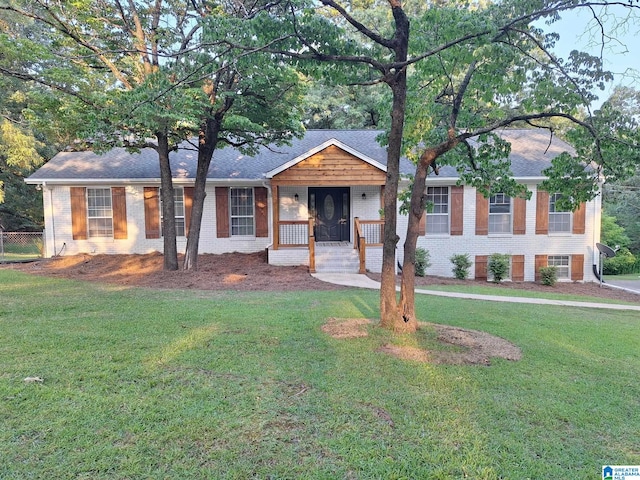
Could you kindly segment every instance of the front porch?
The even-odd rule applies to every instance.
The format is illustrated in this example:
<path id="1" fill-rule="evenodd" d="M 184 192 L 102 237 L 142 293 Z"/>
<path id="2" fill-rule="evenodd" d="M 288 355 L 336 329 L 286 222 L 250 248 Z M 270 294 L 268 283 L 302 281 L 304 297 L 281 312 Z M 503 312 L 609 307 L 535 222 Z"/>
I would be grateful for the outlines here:
<path id="1" fill-rule="evenodd" d="M 267 174 L 271 184 L 272 218 L 271 230 L 273 242 L 269 250 L 269 263 L 280 265 L 308 265 L 310 271 L 333 269 L 350 269 L 350 273 L 380 272 L 382 263 L 382 242 L 384 221 L 379 219 L 386 179 L 386 167 L 337 141 L 333 140 L 321 145 Z"/>
<path id="2" fill-rule="evenodd" d="M 317 242 L 315 235 L 315 221 L 312 217 L 306 221 L 280 221 L 274 235 L 274 241 L 268 252 L 269 263 L 276 265 L 308 265 L 310 273 L 322 272 L 341 273 L 358 273 L 363 274 L 368 271 L 380 273 L 382 263 L 382 245 L 384 220 L 362 220 L 356 216 L 353 222 L 354 241 L 328 241 Z"/>

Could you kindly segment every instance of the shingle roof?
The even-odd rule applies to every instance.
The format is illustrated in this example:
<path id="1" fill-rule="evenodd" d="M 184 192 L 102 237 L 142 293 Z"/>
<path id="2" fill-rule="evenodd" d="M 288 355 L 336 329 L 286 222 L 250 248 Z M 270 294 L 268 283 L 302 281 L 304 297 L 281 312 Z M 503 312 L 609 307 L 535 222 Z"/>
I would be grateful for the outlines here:
<path id="1" fill-rule="evenodd" d="M 216 151 L 207 177 L 212 180 L 257 180 L 265 178 L 265 174 L 301 156 L 318 146 L 330 140 L 335 139 L 368 158 L 386 166 L 386 147 L 381 147 L 375 138 L 382 132 L 371 130 L 308 130 L 302 139 L 295 139 L 291 146 L 271 147 L 261 147 L 255 156 L 246 156 L 236 149 L 229 147 Z M 121 147 L 100 155 L 90 151 L 78 152 L 61 152 L 29 177 L 27 182 L 34 183 L 50 180 L 156 180 L 160 178 L 158 158 L 154 149 L 147 148 L 138 153 L 130 153 Z M 514 177 L 541 177 L 543 170 L 551 165 L 551 159 L 564 151 L 573 151 L 569 145 L 554 137 L 551 141 L 548 133 L 541 130 L 504 130 L 500 134 L 512 143 L 511 161 Z M 195 179 L 197 153 L 185 143 L 182 148 L 170 154 L 173 178 Z M 406 159 L 401 160 L 401 173 L 414 173 L 414 166 Z M 445 167 L 440 171 L 440 177 L 458 177 L 453 168 Z"/>

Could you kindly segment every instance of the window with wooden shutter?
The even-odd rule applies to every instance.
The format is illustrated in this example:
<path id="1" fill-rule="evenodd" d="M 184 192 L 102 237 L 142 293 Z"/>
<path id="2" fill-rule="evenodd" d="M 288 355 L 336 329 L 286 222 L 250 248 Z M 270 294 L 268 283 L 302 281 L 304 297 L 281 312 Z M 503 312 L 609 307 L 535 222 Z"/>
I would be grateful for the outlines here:
<path id="1" fill-rule="evenodd" d="M 511 277 L 512 281 L 519 282 L 524 281 L 524 277 L 525 255 L 512 255 L 511 260 L 511 268 L 512 272 Z"/>
<path id="2" fill-rule="evenodd" d="M 269 230 L 268 227 L 268 200 L 267 189 L 264 187 L 257 187 L 254 189 L 255 205 L 255 215 L 256 237 L 268 237 Z"/>
<path id="3" fill-rule="evenodd" d="M 516 197 L 513 201 L 513 209 L 514 213 L 513 224 L 513 235 L 522 235 L 526 234 L 526 199 L 520 197 Z"/>
<path id="4" fill-rule="evenodd" d="M 582 281 L 584 278 L 584 254 L 571 255 L 571 281 Z"/>
<path id="5" fill-rule="evenodd" d="M 87 212 L 86 191 L 86 187 L 70 187 L 71 210 L 72 230 L 72 238 L 75 240 L 83 240 L 87 239 Z"/>
<path id="6" fill-rule="evenodd" d="M 542 190 L 538 190 L 536 196 L 536 227 L 535 234 L 548 234 L 549 206 L 549 193 Z"/>
<path id="7" fill-rule="evenodd" d="M 445 234 L 449 234 L 450 225 L 449 224 L 449 187 L 444 186 L 442 187 L 427 187 L 426 196 L 427 205 L 431 208 L 421 216 L 419 234 L 422 235 L 428 234 L 432 235 Z"/>
<path id="8" fill-rule="evenodd" d="M 585 218 L 586 206 L 584 202 L 580 204 L 578 209 L 574 211 L 573 216 L 573 234 L 585 234 Z"/>
<path id="9" fill-rule="evenodd" d="M 476 192 L 476 235 L 488 235 L 488 199 L 483 196 L 480 192 Z"/>
<path id="10" fill-rule="evenodd" d="M 464 200 L 464 186 L 451 186 L 451 208 L 450 231 L 450 235 L 463 235 L 463 222 Z"/>
<path id="11" fill-rule="evenodd" d="M 488 256 L 484 255 L 475 255 L 475 280 L 487 280 L 487 268 Z"/>
<path id="12" fill-rule="evenodd" d="M 229 187 L 215 187 L 216 203 L 216 220 L 217 238 L 228 238 L 230 234 L 229 231 Z"/>
<path id="13" fill-rule="evenodd" d="M 127 239 L 128 234 L 127 229 L 127 221 L 126 196 L 125 187 L 112 187 L 111 191 L 112 197 L 113 221 L 113 233 L 114 239 Z"/>
<path id="14" fill-rule="evenodd" d="M 156 187 L 144 187 L 144 201 L 145 223 L 145 237 L 148 239 L 155 239 L 160 238 L 160 234 L 159 189 Z"/>

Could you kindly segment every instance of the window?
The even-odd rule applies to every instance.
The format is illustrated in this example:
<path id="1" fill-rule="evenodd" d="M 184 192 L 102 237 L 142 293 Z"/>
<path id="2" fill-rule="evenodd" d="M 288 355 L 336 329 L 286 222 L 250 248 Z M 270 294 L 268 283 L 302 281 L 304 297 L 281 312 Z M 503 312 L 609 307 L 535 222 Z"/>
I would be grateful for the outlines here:
<path id="1" fill-rule="evenodd" d="M 231 236 L 241 236 L 254 235 L 254 211 L 253 188 L 230 188 L 230 195 L 231 229 Z"/>
<path id="2" fill-rule="evenodd" d="M 181 237 L 185 236 L 185 214 L 184 191 L 183 187 L 176 187 L 174 190 L 174 200 L 176 236 Z M 164 231 L 163 220 L 163 214 L 162 197 L 160 194 L 160 221 L 162 228 L 162 232 Z"/>
<path id="3" fill-rule="evenodd" d="M 562 209 L 557 206 L 557 203 L 563 195 L 556 193 L 549 196 L 549 232 L 571 232 L 571 212 Z"/>
<path id="4" fill-rule="evenodd" d="M 489 219 L 488 232 L 493 234 L 498 233 L 511 233 L 511 198 L 505 194 L 500 193 L 492 195 L 489 200 Z"/>
<path id="5" fill-rule="evenodd" d="M 557 279 L 570 279 L 569 260 L 569 256 L 564 255 L 562 256 L 548 256 L 547 262 L 548 266 L 553 266 L 557 267 Z"/>
<path id="6" fill-rule="evenodd" d="M 448 187 L 427 187 L 427 204 L 429 207 L 427 211 L 426 222 L 426 234 L 449 234 L 449 191 Z"/>
<path id="7" fill-rule="evenodd" d="M 111 188 L 87 188 L 87 207 L 88 237 L 113 237 L 113 216 Z"/>

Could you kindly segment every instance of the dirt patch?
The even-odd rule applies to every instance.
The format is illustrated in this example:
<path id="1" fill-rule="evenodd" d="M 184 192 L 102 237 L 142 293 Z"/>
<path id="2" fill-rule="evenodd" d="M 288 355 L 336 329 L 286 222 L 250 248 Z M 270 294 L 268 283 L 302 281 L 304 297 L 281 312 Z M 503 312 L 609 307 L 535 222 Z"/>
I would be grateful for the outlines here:
<path id="1" fill-rule="evenodd" d="M 460 347 L 455 350 L 445 349 L 428 351 L 417 347 L 388 344 L 381 346 L 378 351 L 397 357 L 401 359 L 425 363 L 453 365 L 469 364 L 474 365 L 490 365 L 492 358 L 501 358 L 512 361 L 517 361 L 521 359 L 521 350 L 513 344 L 503 339 L 484 332 L 443 325 L 427 323 L 420 323 L 418 328 L 434 328 L 436 332 L 438 341 L 445 346 L 451 346 Z M 334 338 L 341 339 L 350 339 L 368 336 L 367 327 L 372 323 L 370 320 L 358 318 L 344 319 L 332 317 L 321 327 L 323 331 Z"/>
<path id="2" fill-rule="evenodd" d="M 327 321 L 321 328 L 321 330 L 334 338 L 339 339 L 366 337 L 368 334 L 366 327 L 372 323 L 370 320 L 361 318 L 343 319 L 331 317 Z"/>

